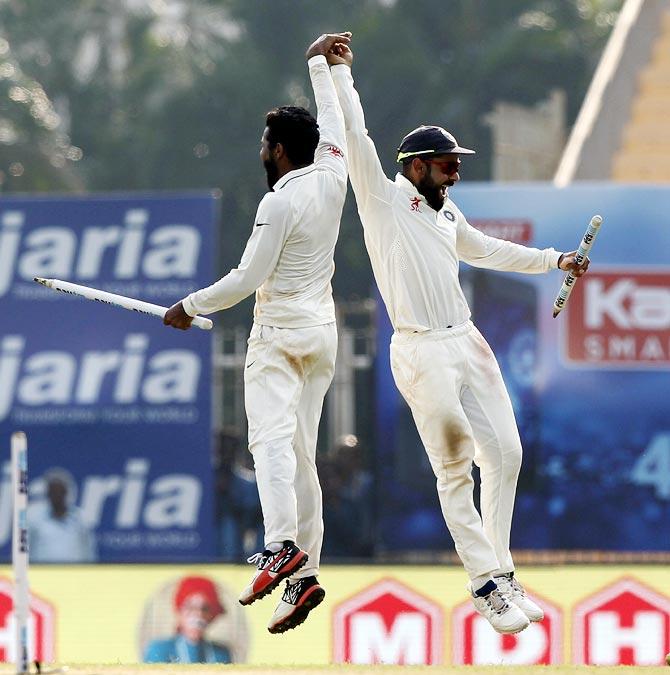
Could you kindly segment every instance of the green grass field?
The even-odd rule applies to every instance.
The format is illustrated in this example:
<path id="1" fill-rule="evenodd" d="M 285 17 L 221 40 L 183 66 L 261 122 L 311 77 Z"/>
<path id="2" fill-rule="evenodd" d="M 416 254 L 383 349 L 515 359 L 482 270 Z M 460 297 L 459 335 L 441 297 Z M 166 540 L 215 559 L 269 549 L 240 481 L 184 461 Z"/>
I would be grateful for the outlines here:
<path id="1" fill-rule="evenodd" d="M 43 668 L 44 675 L 51 673 L 55 675 L 164 675 L 169 672 L 178 675 L 211 675 L 215 673 L 239 673 L 243 675 L 337 675 L 341 674 L 354 675 L 393 675 L 397 674 L 450 675 L 461 673 L 463 675 L 585 675 L 589 673 L 600 675 L 669 675 L 670 671 L 667 667 L 587 666 L 564 665 L 560 666 L 373 666 L 337 665 L 307 667 L 224 665 L 129 665 L 99 664 L 78 664 L 74 666 L 60 668 L 47 666 Z M 0 675 L 9 675 L 15 672 L 5 667 L 0 670 Z"/>

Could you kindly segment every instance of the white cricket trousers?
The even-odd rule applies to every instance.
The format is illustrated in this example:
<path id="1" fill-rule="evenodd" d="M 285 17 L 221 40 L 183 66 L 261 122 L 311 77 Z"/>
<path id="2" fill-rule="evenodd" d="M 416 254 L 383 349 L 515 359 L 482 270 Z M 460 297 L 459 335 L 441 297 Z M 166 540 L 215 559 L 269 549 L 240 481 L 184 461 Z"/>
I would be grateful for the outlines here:
<path id="1" fill-rule="evenodd" d="M 245 404 L 248 422 L 249 448 L 253 455 L 258 489 L 264 518 L 265 545 L 291 540 L 308 553 L 309 561 L 291 578 L 299 578 L 318 574 L 323 535 L 322 496 L 316 468 L 316 449 L 318 429 L 324 398 L 333 377 L 337 348 L 337 331 L 335 322 L 325 325 L 296 329 L 254 325 L 249 336 L 245 367 Z"/>
<path id="2" fill-rule="evenodd" d="M 514 570 L 510 547 L 510 533 L 518 473 L 521 465 L 522 449 L 511 403 L 498 364 L 491 349 L 472 321 L 450 329 L 413 333 L 408 332 L 394 333 L 391 344 L 391 368 L 398 388 L 411 409 L 419 433 L 437 480 L 437 489 L 443 515 L 465 569 L 471 579 L 490 573 L 506 573 Z M 473 503 L 472 461 L 481 469 L 481 519 Z"/>

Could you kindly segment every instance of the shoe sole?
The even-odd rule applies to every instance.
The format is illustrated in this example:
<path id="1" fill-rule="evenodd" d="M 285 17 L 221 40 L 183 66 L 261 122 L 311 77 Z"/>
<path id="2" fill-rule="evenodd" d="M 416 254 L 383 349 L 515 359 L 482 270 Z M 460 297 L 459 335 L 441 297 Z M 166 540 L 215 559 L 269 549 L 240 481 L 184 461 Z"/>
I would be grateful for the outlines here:
<path id="1" fill-rule="evenodd" d="M 514 630 L 502 630 L 496 629 L 494 626 L 494 630 L 500 634 L 514 634 L 519 633 L 526 629 L 530 624 L 530 621 L 529 623 L 521 627 L 513 629 Z"/>
<path id="2" fill-rule="evenodd" d="M 481 616 L 486 619 L 494 630 L 496 632 L 500 634 L 515 634 L 521 632 L 527 628 L 531 622 L 529 618 L 528 623 L 524 625 L 517 628 L 506 630 L 500 630 L 492 625 L 489 620 L 487 616 L 475 606 L 473 607 L 477 612 Z"/>
<path id="3" fill-rule="evenodd" d="M 303 567 L 308 562 L 308 555 L 302 552 L 302 555 L 297 555 L 289 568 L 282 571 L 264 587 L 245 600 L 239 599 L 239 603 L 244 606 L 247 606 L 258 600 L 263 598 L 270 594 L 282 581 L 290 576 L 295 572 Z"/>
<path id="4" fill-rule="evenodd" d="M 500 634 L 515 634 L 520 632 L 526 629 L 530 625 L 530 621 L 524 625 L 517 628 L 504 630 L 499 629 L 493 626 L 486 615 L 481 612 L 475 607 L 475 609 L 482 617 L 486 619 L 494 630 L 496 632 Z"/>
<path id="5" fill-rule="evenodd" d="M 280 634 L 295 628 L 303 623 L 311 611 L 319 605 L 325 599 L 325 592 L 323 588 L 319 586 L 306 596 L 300 605 L 296 606 L 295 610 L 281 622 L 267 629 L 272 634 Z"/>

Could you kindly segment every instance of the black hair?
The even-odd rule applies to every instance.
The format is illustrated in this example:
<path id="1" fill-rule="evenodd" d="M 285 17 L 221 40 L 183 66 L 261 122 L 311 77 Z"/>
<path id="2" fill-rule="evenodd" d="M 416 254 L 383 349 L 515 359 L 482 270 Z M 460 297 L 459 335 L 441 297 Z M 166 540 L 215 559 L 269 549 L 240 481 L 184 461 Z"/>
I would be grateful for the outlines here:
<path id="1" fill-rule="evenodd" d="M 277 143 L 281 143 L 287 156 L 291 163 L 297 166 L 304 166 L 310 164 L 314 161 L 314 153 L 319 141 L 319 134 L 317 121 L 305 108 L 294 106 L 281 106 L 268 111 L 266 118 L 266 125 L 269 129 L 267 138 L 271 148 L 275 147 Z"/>
<path id="2" fill-rule="evenodd" d="M 402 160 L 402 175 L 409 178 L 411 165 L 414 159 L 419 158 L 416 154 L 411 156 L 407 157 Z"/>

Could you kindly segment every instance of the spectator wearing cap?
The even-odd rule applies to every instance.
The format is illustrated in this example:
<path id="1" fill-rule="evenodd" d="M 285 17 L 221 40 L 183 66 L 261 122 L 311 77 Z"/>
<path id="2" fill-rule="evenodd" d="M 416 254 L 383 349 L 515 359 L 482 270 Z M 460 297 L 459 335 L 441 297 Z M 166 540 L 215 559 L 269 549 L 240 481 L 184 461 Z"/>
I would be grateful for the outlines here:
<path id="1" fill-rule="evenodd" d="M 436 478 L 437 490 L 444 518 L 469 578 L 468 588 L 476 608 L 499 633 L 516 633 L 544 616 L 541 608 L 529 599 L 514 575 L 514 564 L 510 550 L 511 523 L 522 451 L 511 402 L 492 350 L 471 321 L 467 301 L 459 283 L 459 265 L 461 261 L 477 267 L 523 273 L 540 273 L 559 268 L 581 276 L 589 264 L 577 265 L 575 251 L 563 254 L 551 248 L 540 250 L 493 238 L 472 227 L 448 194 L 460 179 L 461 157 L 474 155 L 474 150 L 460 146 L 454 135 L 438 125 L 422 125 L 404 136 L 398 148 L 397 161 L 403 166 L 393 181 L 386 177 L 374 144 L 367 132 L 363 110 L 351 74 L 353 55 L 348 43 L 335 44 L 327 56 L 346 123 L 349 173 L 375 278 L 394 330 L 390 348 L 391 369 L 397 387 L 409 405 Z M 473 460 L 481 469 L 481 518 L 474 505 L 472 468 Z"/>
<path id="2" fill-rule="evenodd" d="M 182 579 L 175 590 L 174 599 L 174 608 L 176 620 L 176 634 L 169 638 L 152 640 L 146 648 L 143 659 L 145 663 L 232 663 L 230 650 L 224 645 L 204 639 L 206 631 L 213 620 L 225 612 L 214 583 L 206 577 L 190 576 Z"/>

